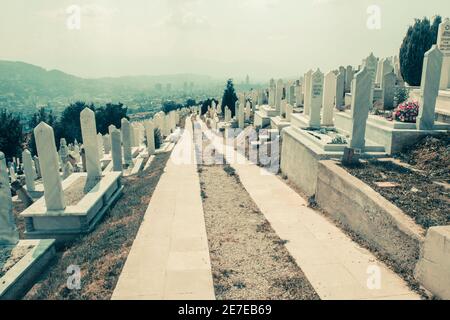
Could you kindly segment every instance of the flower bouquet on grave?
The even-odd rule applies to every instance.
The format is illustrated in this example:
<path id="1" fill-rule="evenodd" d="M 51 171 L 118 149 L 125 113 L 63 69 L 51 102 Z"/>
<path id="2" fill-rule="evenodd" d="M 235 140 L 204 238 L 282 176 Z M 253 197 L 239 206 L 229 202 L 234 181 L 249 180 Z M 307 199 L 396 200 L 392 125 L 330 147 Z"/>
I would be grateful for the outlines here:
<path id="1" fill-rule="evenodd" d="M 419 106 L 418 102 L 414 101 L 407 101 L 409 102 L 404 102 L 397 107 L 394 112 L 394 117 L 396 121 L 412 123 L 415 123 L 418 115 L 419 113 Z"/>

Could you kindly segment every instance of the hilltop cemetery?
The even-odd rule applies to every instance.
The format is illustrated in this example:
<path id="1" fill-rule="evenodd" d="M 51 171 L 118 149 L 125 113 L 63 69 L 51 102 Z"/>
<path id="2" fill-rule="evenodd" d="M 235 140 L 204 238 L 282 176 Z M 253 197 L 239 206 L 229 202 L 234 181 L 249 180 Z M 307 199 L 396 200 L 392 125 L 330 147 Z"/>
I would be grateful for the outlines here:
<path id="1" fill-rule="evenodd" d="M 450 58 L 449 35 L 450 21 L 441 22 L 437 43 L 425 52 L 420 87 L 409 86 L 402 78 L 399 57 L 379 57 L 370 52 L 353 66 L 337 66 L 331 71 L 314 66 L 298 79 L 270 79 L 265 88 L 236 93 L 234 105 L 225 104 L 219 96 L 205 110 L 200 106 L 185 107 L 166 113 L 162 111 L 143 121 L 131 121 L 124 116 L 119 127 L 110 124 L 107 135 L 99 133 L 94 112 L 86 107 L 80 114 L 82 141 L 67 141 L 65 136 L 56 144 L 54 128 L 43 121 L 33 129 L 37 155 L 24 148 L 21 158 L 8 159 L 0 152 L 0 299 L 308 299 L 450 299 L 450 204 L 449 200 Z M 399 91 L 408 93 L 401 102 Z"/>

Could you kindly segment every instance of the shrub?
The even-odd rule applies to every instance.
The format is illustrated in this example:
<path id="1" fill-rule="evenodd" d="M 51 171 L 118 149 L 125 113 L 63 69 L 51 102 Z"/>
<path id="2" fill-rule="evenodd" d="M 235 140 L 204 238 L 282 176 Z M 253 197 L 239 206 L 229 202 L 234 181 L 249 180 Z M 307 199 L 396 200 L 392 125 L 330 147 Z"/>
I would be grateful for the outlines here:
<path id="1" fill-rule="evenodd" d="M 397 103 L 398 104 L 400 104 L 406 101 L 409 97 L 409 89 L 405 87 L 398 87 L 395 92 L 395 96 L 394 96 Z"/>

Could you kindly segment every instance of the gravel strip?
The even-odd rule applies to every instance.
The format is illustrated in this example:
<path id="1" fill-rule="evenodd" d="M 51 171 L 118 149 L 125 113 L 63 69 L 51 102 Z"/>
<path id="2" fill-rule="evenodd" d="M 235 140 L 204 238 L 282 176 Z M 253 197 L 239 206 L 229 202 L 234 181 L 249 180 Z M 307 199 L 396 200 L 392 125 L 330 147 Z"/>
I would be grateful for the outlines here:
<path id="1" fill-rule="evenodd" d="M 290 255 L 284 245 L 286 241 L 280 239 L 241 184 L 233 169 L 229 166 L 217 165 L 213 166 L 199 166 L 203 203 L 211 260 L 216 299 L 271 300 L 318 300 L 318 296 L 301 270 Z"/>

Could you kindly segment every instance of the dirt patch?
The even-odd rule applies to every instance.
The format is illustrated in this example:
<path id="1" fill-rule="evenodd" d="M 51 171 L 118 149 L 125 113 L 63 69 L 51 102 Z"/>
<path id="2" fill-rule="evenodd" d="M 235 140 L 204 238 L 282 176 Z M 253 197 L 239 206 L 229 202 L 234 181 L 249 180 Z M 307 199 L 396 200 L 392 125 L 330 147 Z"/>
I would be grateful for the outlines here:
<path id="1" fill-rule="evenodd" d="M 418 143 L 396 156 L 405 162 L 417 168 L 426 172 L 427 176 L 434 178 L 441 179 L 450 184 L 450 132 L 445 133 L 445 134 L 437 136 L 428 136 L 419 141 Z"/>
<path id="2" fill-rule="evenodd" d="M 110 211 L 106 213 L 103 220 L 92 233 L 82 237 L 59 253 L 53 264 L 49 269 L 27 294 L 24 298 L 31 300 L 47 299 L 96 300 L 105 300 L 110 299 L 120 274 L 151 198 L 169 157 L 169 153 L 157 154 L 149 168 L 145 171 L 133 176 L 123 178 L 124 194 Z M 81 272 L 81 290 L 69 290 L 66 285 L 69 275 L 66 271 L 70 265 L 79 265 Z"/>
<path id="3" fill-rule="evenodd" d="M 227 299 L 261 299 L 265 300 L 272 299 L 276 300 L 295 299 L 310 300 L 319 298 L 307 279 L 285 247 L 286 241 L 280 239 L 241 184 L 235 172 L 230 166 L 215 165 L 199 167 L 204 212 L 208 238 L 216 298 L 220 300 Z"/>
<path id="4" fill-rule="evenodd" d="M 2 246 L 0 249 L 0 278 L 4 276 L 9 270 L 27 254 L 29 253 L 33 246 Z"/>
<path id="5" fill-rule="evenodd" d="M 66 206 L 72 206 L 76 204 L 83 199 L 83 197 L 97 185 L 101 178 L 88 179 L 86 175 L 78 178 L 66 189 L 64 191 Z"/>
<path id="6" fill-rule="evenodd" d="M 450 224 L 450 204 L 449 191 L 442 186 L 436 184 L 427 176 L 391 162 L 372 160 L 353 166 L 344 168 L 354 176 L 363 181 L 388 200 L 389 200 L 426 229 L 433 226 L 446 225 Z M 378 182 L 389 182 L 394 183 L 398 186 L 392 187 L 382 187 Z"/>

